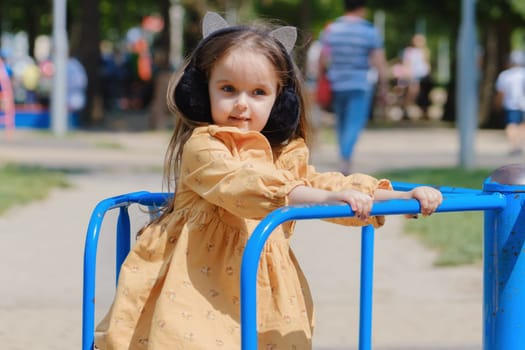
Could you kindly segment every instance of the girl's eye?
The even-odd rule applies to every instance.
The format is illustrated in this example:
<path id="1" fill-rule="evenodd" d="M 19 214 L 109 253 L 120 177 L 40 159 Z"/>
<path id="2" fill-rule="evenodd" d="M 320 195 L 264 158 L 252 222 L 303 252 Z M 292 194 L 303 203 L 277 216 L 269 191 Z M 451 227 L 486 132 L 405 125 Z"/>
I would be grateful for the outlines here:
<path id="1" fill-rule="evenodd" d="M 226 92 L 234 92 L 235 88 L 234 90 L 233 86 L 229 85 L 226 85 L 221 88 L 221 89 Z"/>
<path id="2" fill-rule="evenodd" d="M 254 95 L 266 95 L 266 92 L 262 89 L 258 89 L 254 90 Z"/>

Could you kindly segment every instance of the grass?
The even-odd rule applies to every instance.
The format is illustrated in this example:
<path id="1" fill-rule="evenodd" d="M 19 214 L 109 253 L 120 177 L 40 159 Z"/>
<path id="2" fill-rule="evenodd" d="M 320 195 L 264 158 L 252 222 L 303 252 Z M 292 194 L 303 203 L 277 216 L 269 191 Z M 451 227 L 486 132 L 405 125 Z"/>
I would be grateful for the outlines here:
<path id="1" fill-rule="evenodd" d="M 37 166 L 31 166 L 11 164 L 0 165 L 0 215 L 14 206 L 26 204 L 35 200 L 41 200 L 47 197 L 51 190 L 55 188 L 66 188 L 71 186 L 66 177 L 67 170 L 55 170 Z"/>
<path id="2" fill-rule="evenodd" d="M 122 144 L 117 142 L 111 141 L 98 141 L 96 142 L 95 143 L 95 147 L 102 149 L 103 149 L 124 150 L 125 148 Z"/>
<path id="3" fill-rule="evenodd" d="M 414 235 L 425 245 L 438 253 L 435 264 L 439 266 L 454 266 L 481 262 L 482 254 L 483 224 L 483 212 L 455 212 L 453 213 L 442 213 L 415 220 L 407 220 L 405 227 L 407 234 Z M 490 175 L 493 170 L 485 169 L 478 169 L 468 170 L 460 168 L 416 168 L 382 172 L 374 175 L 381 178 L 387 178 L 393 181 L 446 186 L 481 189 L 484 180 Z"/>

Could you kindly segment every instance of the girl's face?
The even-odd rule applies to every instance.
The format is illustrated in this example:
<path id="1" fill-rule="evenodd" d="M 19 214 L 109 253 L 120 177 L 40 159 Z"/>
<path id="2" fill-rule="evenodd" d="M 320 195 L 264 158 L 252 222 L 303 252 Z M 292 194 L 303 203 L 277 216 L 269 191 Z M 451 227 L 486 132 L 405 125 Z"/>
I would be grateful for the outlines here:
<path id="1" fill-rule="evenodd" d="M 264 55 L 241 49 L 235 49 L 225 55 L 215 63 L 210 73 L 209 84 L 209 92 L 212 118 L 214 123 L 221 126 L 235 126 L 242 130 L 261 131 L 267 123 L 271 110 L 275 101 L 278 88 L 278 77 L 272 64 Z"/>

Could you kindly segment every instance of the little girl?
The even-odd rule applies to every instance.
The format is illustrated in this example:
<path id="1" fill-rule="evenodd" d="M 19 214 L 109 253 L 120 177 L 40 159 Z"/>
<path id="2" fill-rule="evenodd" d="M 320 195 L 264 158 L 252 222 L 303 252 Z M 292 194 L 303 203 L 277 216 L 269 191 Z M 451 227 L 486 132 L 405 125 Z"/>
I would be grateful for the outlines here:
<path id="1" fill-rule="evenodd" d="M 168 94 L 169 105 L 178 117 L 167 155 L 166 176 L 177 184 L 175 196 L 161 216 L 144 229 L 122 267 L 115 300 L 109 313 L 97 328 L 96 344 L 99 349 L 226 349 L 240 349 L 240 271 L 243 249 L 257 223 L 276 208 L 301 203 L 346 202 L 355 212 L 356 217 L 337 219 L 339 223 L 358 226 L 371 224 L 377 227 L 383 224 L 383 217 L 369 217 L 373 201 L 395 198 L 415 198 L 420 201 L 422 214 L 430 215 L 442 201 L 441 192 L 429 187 L 419 187 L 409 192 L 392 191 L 388 180 L 378 180 L 363 174 L 318 173 L 309 163 L 306 143 L 306 101 L 299 72 L 290 55 L 296 38 L 295 28 L 283 27 L 273 30 L 258 26 L 230 26 L 218 15 L 208 12 L 203 21 L 204 37 L 189 58 L 182 72 L 173 79 Z M 284 223 L 269 237 L 260 261 L 258 276 L 258 317 L 259 349 L 310 349 L 313 325 L 313 304 L 308 285 L 289 244 L 294 227 L 293 223 Z"/>

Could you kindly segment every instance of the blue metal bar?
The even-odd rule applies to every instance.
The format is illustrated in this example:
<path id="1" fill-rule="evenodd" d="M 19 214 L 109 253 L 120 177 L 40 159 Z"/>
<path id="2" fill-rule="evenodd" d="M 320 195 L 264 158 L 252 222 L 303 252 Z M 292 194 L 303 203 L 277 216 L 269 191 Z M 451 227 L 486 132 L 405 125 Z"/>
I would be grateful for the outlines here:
<path id="1" fill-rule="evenodd" d="M 93 349 L 94 336 L 95 298 L 96 260 L 98 240 L 101 226 L 106 212 L 113 209 L 121 207 L 127 207 L 132 203 L 136 203 L 149 206 L 160 206 L 167 202 L 171 195 L 166 193 L 152 193 L 141 191 L 105 199 L 97 204 L 92 213 L 87 230 L 84 255 L 83 286 L 82 327 L 82 350 L 88 350 Z"/>
<path id="2" fill-rule="evenodd" d="M 484 233 L 483 282 L 483 349 L 488 350 L 511 349 L 525 349 L 525 343 L 525 225 L 525 212 L 523 208 L 525 201 L 525 186 L 511 186 L 494 183 L 486 182 L 484 187 L 486 191 L 497 191 L 505 195 L 508 205 L 502 210 L 494 210 L 485 212 Z"/>
<path id="3" fill-rule="evenodd" d="M 354 213 L 347 204 L 332 204 L 290 206 L 277 209 L 265 217 L 255 229 L 247 243 L 243 256 L 241 271 L 241 339 L 242 349 L 257 349 L 256 296 L 256 280 L 258 264 L 263 247 L 269 236 L 278 225 L 290 220 L 316 219 L 354 216 Z M 473 211 L 493 209 L 503 209 L 506 205 L 506 197 L 498 193 L 487 194 L 474 192 L 475 193 L 465 193 L 461 196 L 446 196 L 436 212 Z M 375 203 L 370 215 L 416 214 L 420 212 L 420 206 L 418 200 L 403 200 L 399 199 Z"/>
<path id="4" fill-rule="evenodd" d="M 121 206 L 119 212 L 117 223 L 117 231 L 116 258 L 116 285 L 118 284 L 118 280 L 120 272 L 121 266 L 129 252 L 131 244 L 130 229 L 130 219 L 129 215 L 128 206 Z"/>
<path id="5" fill-rule="evenodd" d="M 94 323 L 95 285 L 96 257 L 99 233 L 105 213 L 114 203 L 112 199 L 107 199 L 100 202 L 95 208 L 90 219 L 86 238 L 84 256 L 83 299 L 82 350 L 93 349 Z"/>
<path id="6" fill-rule="evenodd" d="M 259 258 L 265 243 L 272 231 L 283 222 L 291 220 L 330 218 L 352 216 L 353 212 L 348 205 L 338 203 L 321 205 L 306 205 L 281 208 L 269 214 L 256 228 L 246 246 L 241 267 L 241 332 L 243 349 L 257 349 L 256 310 L 256 277 Z M 100 228 L 105 212 L 115 208 L 126 207 L 133 203 L 151 206 L 164 205 L 171 195 L 163 193 L 153 194 L 145 192 L 139 192 L 107 199 L 98 204 L 93 213 L 88 228 L 84 261 L 83 335 L 83 350 L 92 349 L 93 345 L 94 325 L 94 304 L 96 247 Z M 504 208 L 506 204 L 505 197 L 497 193 L 487 194 L 476 191 L 470 192 L 466 191 L 460 196 L 447 196 L 437 212 L 485 210 L 489 209 L 498 210 Z M 413 200 L 391 200 L 391 201 L 375 203 L 371 215 L 410 214 L 415 214 L 420 212 L 419 202 Z M 360 336 L 362 340 L 371 338 L 371 324 L 368 333 Z M 372 284 L 370 279 L 370 286 L 369 297 L 371 302 L 371 292 Z M 372 278 L 371 273 L 368 278 Z M 369 319 L 371 321 L 371 313 Z"/>
<path id="7" fill-rule="evenodd" d="M 462 194 L 469 193 L 473 194 L 478 193 L 482 193 L 482 190 L 478 189 L 467 188 L 447 186 L 435 186 L 427 184 L 421 184 L 401 182 L 392 181 L 391 184 L 395 190 L 404 191 L 408 191 L 413 189 L 416 187 L 423 185 L 429 186 L 437 188 L 441 192 L 446 195 L 458 193 L 456 194 Z"/>
<path id="8" fill-rule="evenodd" d="M 360 300 L 360 318 L 359 322 L 360 326 L 359 331 L 359 350 L 370 350 L 372 347 L 372 320 L 373 286 L 374 252 L 374 230 L 373 226 L 369 225 L 362 228 L 361 232 L 361 265 Z"/>

